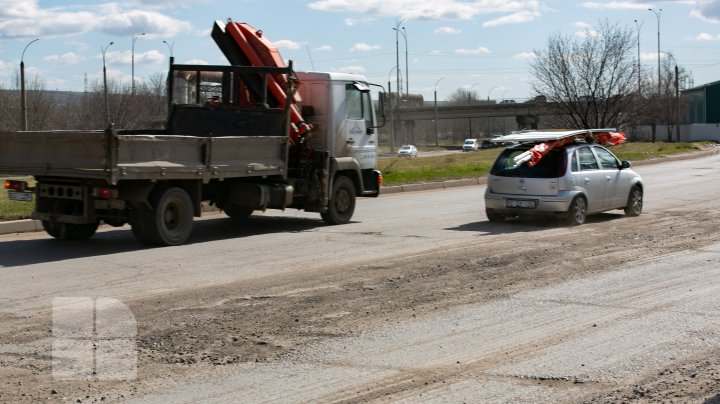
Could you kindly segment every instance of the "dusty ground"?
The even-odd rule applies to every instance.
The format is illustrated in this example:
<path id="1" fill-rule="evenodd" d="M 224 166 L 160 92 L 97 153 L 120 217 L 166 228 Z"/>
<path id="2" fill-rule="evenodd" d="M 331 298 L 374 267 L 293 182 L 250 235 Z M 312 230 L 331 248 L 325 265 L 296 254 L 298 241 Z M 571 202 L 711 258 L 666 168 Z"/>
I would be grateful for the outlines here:
<path id="1" fill-rule="evenodd" d="M 0 402 L 29 402 L 40 401 L 85 402 L 113 401 L 139 396 L 152 387 L 178 377 L 188 377 L 209 368 L 247 362 L 273 361 L 317 340 L 351 336 L 381 324 L 395 322 L 458 305 L 501 299 L 523 290 L 545 286 L 567 279 L 610 270 L 619 265 L 678 251 L 702 247 L 720 241 L 720 217 L 710 212 L 656 211 L 634 219 L 625 219 L 617 214 L 606 214 L 590 218 L 578 237 L 569 242 L 561 235 L 538 237 L 538 231 L 558 225 L 554 223 L 521 222 L 508 225 L 537 231 L 518 232 L 511 242 L 484 249 L 482 240 L 459 251 L 430 251 L 421 256 L 399 257 L 391 261 L 371 262 L 352 268 L 320 267 L 297 276 L 269 277 L 255 281 L 154 296 L 127 302 L 138 322 L 139 378 L 132 382 L 77 382 L 53 380 L 51 376 L 51 324 L 49 314 L 26 318 L 0 318 L 0 341 L 3 345 L 18 344 L 28 347 L 27 351 L 0 355 Z M 658 373 L 612 391 L 599 391 L 589 402 L 720 402 L 720 352 L 720 347 L 689 361 L 675 363 Z M 431 384 L 453 375 L 435 375 L 413 382 Z M 361 400 L 381 400 L 382 396 L 365 396 Z M 558 384 L 553 380 L 542 380 L 538 383 Z"/>

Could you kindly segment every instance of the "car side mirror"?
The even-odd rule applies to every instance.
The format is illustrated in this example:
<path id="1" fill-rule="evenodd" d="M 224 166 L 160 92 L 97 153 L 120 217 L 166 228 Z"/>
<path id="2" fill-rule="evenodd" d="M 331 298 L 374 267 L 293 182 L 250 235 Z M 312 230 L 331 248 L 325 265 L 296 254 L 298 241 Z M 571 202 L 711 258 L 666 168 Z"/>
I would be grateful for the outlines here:
<path id="1" fill-rule="evenodd" d="M 627 169 L 631 167 L 631 163 L 629 161 L 623 160 L 621 163 L 621 169 Z"/>

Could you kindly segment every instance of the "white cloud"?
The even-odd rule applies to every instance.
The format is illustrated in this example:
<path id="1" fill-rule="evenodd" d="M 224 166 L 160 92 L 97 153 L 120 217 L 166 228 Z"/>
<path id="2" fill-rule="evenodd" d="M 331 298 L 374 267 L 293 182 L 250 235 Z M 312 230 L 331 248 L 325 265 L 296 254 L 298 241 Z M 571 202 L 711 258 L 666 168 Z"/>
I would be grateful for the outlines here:
<path id="1" fill-rule="evenodd" d="M 140 52 L 136 51 L 134 54 L 134 62 L 136 66 L 141 65 L 161 64 L 166 62 L 167 56 L 157 50 L 148 50 L 150 51 Z M 106 60 L 107 64 L 115 64 L 130 65 L 132 64 L 133 56 L 132 51 L 123 51 L 121 52 L 106 52 Z"/>
<path id="2" fill-rule="evenodd" d="M 330 70 L 334 72 L 346 73 L 359 74 L 363 74 L 366 70 L 364 67 L 360 66 L 344 66 L 346 67 L 334 68 Z"/>
<path id="3" fill-rule="evenodd" d="M 716 0 L 696 0 L 696 7 L 691 13 L 692 16 L 706 21 L 711 23 L 720 24 L 720 2 Z"/>
<path id="4" fill-rule="evenodd" d="M 346 26 L 350 26 L 350 27 L 354 26 L 363 25 L 370 25 L 376 21 L 376 19 L 374 18 L 367 17 L 363 18 L 345 18 L 344 22 Z"/>
<path id="5" fill-rule="evenodd" d="M 138 10 L 124 11 L 120 8 L 128 4 L 111 3 L 89 6 L 86 11 L 79 11 L 76 6 L 60 6 L 43 8 L 38 5 L 38 0 L 0 0 L 0 38 L 30 38 L 34 37 L 49 38 L 80 35 L 96 30 L 113 35 L 127 36 L 145 31 L 150 38 L 170 37 L 192 29 L 192 25 L 188 22 L 175 19 L 155 11 L 142 11 Z"/>
<path id="6" fill-rule="evenodd" d="M 332 47 L 329 45 L 323 45 L 313 49 L 313 51 L 325 52 L 332 51 Z"/>
<path id="7" fill-rule="evenodd" d="M 656 52 L 642 52 L 640 57 L 641 61 L 657 61 L 658 55 L 658 53 Z"/>
<path id="8" fill-rule="evenodd" d="M 436 29 L 435 28 L 434 34 L 439 35 L 456 35 L 461 33 L 462 31 L 458 29 L 452 27 L 444 26 Z"/>
<path id="9" fill-rule="evenodd" d="M 352 51 L 363 51 L 363 52 L 382 49 L 379 45 L 372 45 L 362 42 L 353 45 L 353 47 L 349 50 Z"/>
<path id="10" fill-rule="evenodd" d="M 488 14 L 516 14 L 526 12 L 537 13 L 543 6 L 539 0 L 520 0 L 510 1 L 488 0 L 447 0 L 425 1 L 399 0 L 315 0 L 308 4 L 309 8 L 320 11 L 335 12 L 347 12 L 373 16 L 379 16 L 401 18 L 407 20 L 470 20 L 479 15 Z"/>
<path id="11" fill-rule="evenodd" d="M 643 3 L 631 1 L 611 1 L 602 3 L 598 2 L 584 2 L 578 5 L 578 7 L 594 10 L 645 10 L 654 6 L 649 3 Z"/>
<path id="12" fill-rule="evenodd" d="M 575 32 L 575 35 L 579 37 L 595 37 L 599 35 L 599 32 L 590 24 L 581 21 L 574 23 L 575 28 L 580 30 Z"/>
<path id="13" fill-rule="evenodd" d="M 489 49 L 485 47 L 479 47 L 476 49 L 469 50 L 467 49 L 458 49 L 454 51 L 456 54 L 463 55 L 478 55 L 491 53 Z"/>
<path id="14" fill-rule="evenodd" d="M 686 39 L 697 41 L 720 41 L 720 34 L 713 36 L 712 34 L 706 33 L 701 33 L 696 36 L 697 37 L 691 37 Z"/>
<path id="15" fill-rule="evenodd" d="M 430 53 L 430 55 L 438 56 L 439 55 L 443 55 L 443 52 L 439 50 L 432 50 Z"/>
<path id="16" fill-rule="evenodd" d="M 43 58 L 43 60 L 54 63 L 57 63 L 63 65 L 74 65 L 79 63 L 84 59 L 78 55 L 73 52 L 69 52 L 61 55 L 51 55 Z"/>
<path id="17" fill-rule="evenodd" d="M 78 35 L 88 32 L 97 27 L 97 16 L 89 12 L 64 11 L 60 8 L 48 9 L 43 9 L 39 7 L 36 0 L 0 0 L 0 39 L 7 38 L 25 38 L 38 37 L 49 38 L 72 35 Z"/>
<path id="18" fill-rule="evenodd" d="M 523 52 L 513 56 L 513 59 L 518 60 L 529 60 L 536 59 L 537 55 L 533 52 Z"/>
<path id="19" fill-rule="evenodd" d="M 516 13 L 498 18 L 490 21 L 485 22 L 481 25 L 484 27 L 493 27 L 503 25 L 524 23 L 532 21 L 536 19 L 541 16 L 540 12 L 536 11 L 521 11 Z"/>
<path id="20" fill-rule="evenodd" d="M 302 46 L 302 44 L 291 40 L 279 40 L 273 42 L 275 46 L 279 49 L 296 50 L 300 49 Z"/>
<path id="21" fill-rule="evenodd" d="M 199 65 L 209 65 L 209 62 L 206 61 L 201 59 L 189 59 L 182 63 L 184 64 Z"/>
<path id="22" fill-rule="evenodd" d="M 189 22 L 181 21 L 153 11 L 132 10 L 127 12 L 108 15 L 102 19 L 103 23 L 100 29 L 101 32 L 121 36 L 129 36 L 135 34 L 144 32 L 146 37 L 150 39 L 173 37 L 183 32 L 191 31 L 193 27 Z"/>

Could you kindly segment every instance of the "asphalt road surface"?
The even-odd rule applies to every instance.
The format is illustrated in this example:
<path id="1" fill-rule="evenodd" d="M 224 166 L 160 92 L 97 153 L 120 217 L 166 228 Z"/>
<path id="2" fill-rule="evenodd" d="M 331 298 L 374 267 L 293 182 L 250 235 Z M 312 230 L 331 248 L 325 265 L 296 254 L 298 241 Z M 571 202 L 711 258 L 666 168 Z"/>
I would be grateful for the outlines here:
<path id="1" fill-rule="evenodd" d="M 544 221 L 488 222 L 484 216 L 483 187 L 388 195 L 359 201 L 353 224 L 326 227 L 317 215 L 293 211 L 260 214 L 241 226 L 218 213 L 199 221 L 187 246 L 148 249 L 135 241 L 129 229 L 105 229 L 87 243 L 61 242 L 42 234 L 0 235 L 0 402 L 12 401 L 277 402 L 427 401 L 432 402 L 544 402 L 689 401 L 720 400 L 720 239 L 717 201 L 720 196 L 720 155 L 637 167 L 646 182 L 644 213 L 639 218 L 626 218 L 618 211 L 591 217 L 586 225 L 570 228 Z M 136 320 L 137 374 L 125 380 L 102 378 L 97 372 L 85 380 L 61 380 L 53 375 L 53 299 L 60 297 L 114 298 L 126 305 Z"/>

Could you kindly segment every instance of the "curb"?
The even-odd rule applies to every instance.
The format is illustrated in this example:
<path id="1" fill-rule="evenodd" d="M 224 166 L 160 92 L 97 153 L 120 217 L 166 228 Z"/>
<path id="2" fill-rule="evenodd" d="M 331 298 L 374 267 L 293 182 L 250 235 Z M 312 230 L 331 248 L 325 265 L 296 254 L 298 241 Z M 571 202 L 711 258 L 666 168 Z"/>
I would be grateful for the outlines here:
<path id="1" fill-rule="evenodd" d="M 480 177 L 468 179 L 452 180 L 437 182 L 410 184 L 382 187 L 381 194 L 392 194 L 406 192 L 413 192 L 454 188 L 468 186 L 483 185 L 487 183 L 487 177 Z M 0 235 L 6 234 L 43 231 L 42 223 L 37 220 L 28 219 L 14 221 L 0 222 Z M 633 166 L 640 166 L 660 163 L 668 161 L 683 160 L 705 157 L 715 154 L 720 153 L 720 146 L 708 150 L 650 159 L 633 162 Z M 218 209 L 203 202 L 203 212 L 216 212 Z"/>

